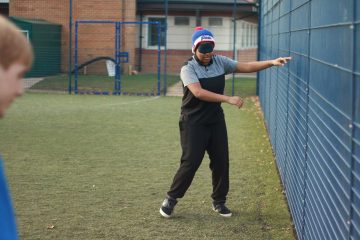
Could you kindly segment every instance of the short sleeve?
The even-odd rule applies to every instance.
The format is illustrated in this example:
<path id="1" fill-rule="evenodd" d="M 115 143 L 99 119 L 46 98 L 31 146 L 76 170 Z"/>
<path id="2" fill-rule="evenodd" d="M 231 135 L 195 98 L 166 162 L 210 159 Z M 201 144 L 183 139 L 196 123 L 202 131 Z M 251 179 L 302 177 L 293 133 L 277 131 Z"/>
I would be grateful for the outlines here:
<path id="1" fill-rule="evenodd" d="M 218 55 L 217 58 L 222 64 L 224 68 L 225 74 L 235 73 L 234 72 L 236 71 L 237 61 L 236 61 L 224 56 Z"/>
<path id="2" fill-rule="evenodd" d="M 188 65 L 186 65 L 181 68 L 180 77 L 185 87 L 190 84 L 194 83 L 198 83 L 199 81 L 199 80 L 196 75 L 196 74 L 192 68 Z"/>

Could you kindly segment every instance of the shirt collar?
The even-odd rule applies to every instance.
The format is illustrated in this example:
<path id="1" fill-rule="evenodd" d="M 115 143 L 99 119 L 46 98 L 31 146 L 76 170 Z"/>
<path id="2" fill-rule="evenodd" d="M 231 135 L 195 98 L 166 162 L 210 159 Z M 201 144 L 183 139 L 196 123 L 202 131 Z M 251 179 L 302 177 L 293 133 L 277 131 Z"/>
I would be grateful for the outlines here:
<path id="1" fill-rule="evenodd" d="M 213 56 L 212 56 L 210 61 L 209 64 L 205 65 L 201 63 L 201 62 L 196 55 L 195 53 L 193 56 L 193 57 L 197 62 L 199 65 L 207 67 L 211 65 L 212 63 L 213 65 Z"/>

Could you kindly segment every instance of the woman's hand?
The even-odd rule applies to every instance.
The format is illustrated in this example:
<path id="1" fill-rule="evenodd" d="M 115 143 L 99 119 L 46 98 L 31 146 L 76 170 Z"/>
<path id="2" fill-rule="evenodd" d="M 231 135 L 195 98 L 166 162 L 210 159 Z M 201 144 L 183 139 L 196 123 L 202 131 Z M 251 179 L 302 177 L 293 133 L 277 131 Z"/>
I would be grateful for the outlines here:
<path id="1" fill-rule="evenodd" d="M 243 99 L 237 96 L 231 96 L 233 97 L 229 97 L 228 101 L 227 101 L 229 104 L 237 106 L 239 108 L 241 108 L 243 105 Z"/>
<path id="2" fill-rule="evenodd" d="M 272 66 L 283 66 L 289 61 L 293 58 L 290 57 L 282 57 L 272 60 L 272 63 L 271 61 Z"/>

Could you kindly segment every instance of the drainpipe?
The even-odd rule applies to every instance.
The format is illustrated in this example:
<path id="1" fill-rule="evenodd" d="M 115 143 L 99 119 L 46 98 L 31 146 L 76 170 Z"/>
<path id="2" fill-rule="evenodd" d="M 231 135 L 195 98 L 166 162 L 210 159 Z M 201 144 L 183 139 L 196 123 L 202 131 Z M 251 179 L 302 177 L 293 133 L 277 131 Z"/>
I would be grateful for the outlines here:
<path id="1" fill-rule="evenodd" d="M 125 43 L 126 45 L 125 36 L 126 36 L 125 29 L 125 24 L 121 24 L 120 28 L 121 30 L 121 34 L 120 39 L 121 39 L 119 51 L 122 52 L 126 51 L 125 50 Z M 122 0 L 122 22 L 125 22 L 126 18 L 125 19 L 126 9 L 126 5 L 125 0 Z M 124 62 L 123 64 L 121 60 L 120 67 L 121 65 L 121 72 L 124 72 Z M 129 62 L 128 64 L 130 64 Z"/>
<path id="2" fill-rule="evenodd" d="M 201 19 L 200 10 L 198 9 L 196 9 L 196 26 L 201 26 Z"/>

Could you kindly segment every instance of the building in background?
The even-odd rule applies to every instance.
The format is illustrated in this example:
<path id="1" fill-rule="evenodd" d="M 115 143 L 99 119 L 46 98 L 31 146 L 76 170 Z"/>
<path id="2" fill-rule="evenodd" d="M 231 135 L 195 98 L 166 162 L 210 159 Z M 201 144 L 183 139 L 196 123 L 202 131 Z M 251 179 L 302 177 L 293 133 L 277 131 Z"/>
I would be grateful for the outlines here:
<path id="1" fill-rule="evenodd" d="M 18 0 L 6 1 L 0 0 L 3 14 L 28 19 L 41 19 L 52 23 L 61 25 L 61 72 L 67 72 L 69 68 L 70 26 L 70 16 L 73 20 L 73 23 L 77 20 L 104 20 L 125 22 L 144 21 L 157 21 L 165 23 L 165 1 L 143 0 L 72 0 L 72 15 L 70 15 L 70 1 L 61 1 L 61 5 L 58 0 Z M 184 61 L 191 56 L 191 37 L 195 26 L 202 25 L 214 33 L 216 40 L 216 52 L 233 58 L 233 47 L 234 37 L 233 32 L 234 0 L 226 0 L 218 1 L 212 0 L 184 0 L 180 1 L 168 0 L 167 57 L 167 72 L 177 74 Z M 121 25 L 121 52 L 128 52 L 129 62 L 122 64 L 122 72 L 128 72 L 133 69 L 143 72 L 155 72 L 157 67 L 157 37 L 155 25 L 133 25 Z M 235 58 L 240 61 L 256 60 L 257 34 L 257 9 L 254 1 L 237 0 L 236 11 L 236 31 Z M 80 64 L 95 58 L 103 56 L 114 56 L 114 43 L 115 35 L 114 26 L 108 25 L 81 25 L 78 32 L 79 60 Z M 106 71 L 105 64 L 99 62 L 86 69 L 90 73 L 97 73 Z M 161 36 L 162 64 L 164 60 L 165 31 L 163 27 Z M 75 33 L 73 24 L 72 31 L 72 54 L 75 50 L 74 45 Z"/>
<path id="2" fill-rule="evenodd" d="M 69 62 L 70 32 L 70 1 L 66 1 L 48 0 L 11 0 L 9 6 L 9 15 L 29 19 L 40 19 L 45 20 L 51 23 L 62 25 L 61 40 L 61 72 L 68 72 Z M 132 0 L 72 0 L 72 15 L 73 23 L 78 20 L 98 20 L 121 21 L 135 21 L 136 6 L 136 2 Z M 82 50 L 79 55 L 79 64 L 98 56 L 113 56 L 114 40 L 114 31 L 112 26 L 82 26 L 79 30 L 80 41 L 79 46 Z M 131 57 L 135 56 L 135 46 L 134 42 L 135 36 L 135 27 L 129 27 L 127 26 L 122 29 L 124 39 L 122 47 L 122 51 L 127 51 Z M 98 73 L 106 71 L 105 63 L 98 63 L 93 65 L 88 69 L 90 73 Z M 74 24 L 73 24 L 72 33 L 72 51 L 74 54 L 74 38 L 75 40 Z M 135 65 L 135 58 L 132 57 L 130 64 Z"/>
<path id="3" fill-rule="evenodd" d="M 242 61 L 251 61 L 256 60 L 257 42 L 257 23 L 258 19 L 256 6 L 254 1 L 236 0 L 236 8 L 234 8 L 234 0 L 186 0 L 180 1 L 172 0 L 168 0 L 167 35 L 168 63 L 168 72 L 177 73 L 185 60 L 186 60 L 192 55 L 191 50 L 192 44 L 191 39 L 195 26 L 202 26 L 213 32 L 216 42 L 216 53 L 228 56 L 233 58 L 234 38 L 234 26 L 233 21 L 235 12 L 236 24 L 235 59 Z M 142 61 L 154 61 L 156 53 L 157 43 L 157 36 L 155 26 L 145 25 L 137 34 L 138 63 L 138 67 Z M 137 0 L 137 21 L 158 21 L 165 23 L 166 19 L 164 13 L 165 8 L 164 1 L 158 0 Z M 165 31 L 162 32 L 161 46 L 165 46 Z"/>

